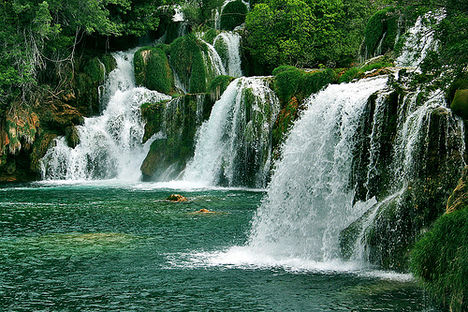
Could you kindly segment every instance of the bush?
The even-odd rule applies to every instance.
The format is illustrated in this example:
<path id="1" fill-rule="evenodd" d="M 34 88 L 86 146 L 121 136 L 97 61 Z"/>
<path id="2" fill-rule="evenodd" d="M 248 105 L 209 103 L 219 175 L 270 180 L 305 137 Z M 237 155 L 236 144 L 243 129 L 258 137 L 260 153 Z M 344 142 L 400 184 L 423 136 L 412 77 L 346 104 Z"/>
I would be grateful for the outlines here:
<path id="1" fill-rule="evenodd" d="M 466 296 L 467 298 L 467 290 L 466 279 L 468 275 L 468 210 L 466 206 L 463 209 L 444 215 L 437 220 L 430 231 L 425 234 L 416 244 L 411 254 L 411 268 L 415 275 L 423 282 L 425 286 L 443 306 L 449 307 L 451 311 L 467 311 Z"/>
<path id="2" fill-rule="evenodd" d="M 221 16 L 220 25 L 221 29 L 226 30 L 232 30 L 236 27 L 244 23 L 248 10 L 245 4 L 242 1 L 238 0 L 229 3 L 225 6 L 222 12 Z"/>

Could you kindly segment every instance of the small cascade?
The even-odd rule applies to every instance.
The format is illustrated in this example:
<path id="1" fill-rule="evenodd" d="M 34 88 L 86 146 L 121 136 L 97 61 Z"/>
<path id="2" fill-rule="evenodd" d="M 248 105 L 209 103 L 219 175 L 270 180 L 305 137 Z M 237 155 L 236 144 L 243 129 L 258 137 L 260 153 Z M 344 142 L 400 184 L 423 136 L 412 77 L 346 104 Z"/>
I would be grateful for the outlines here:
<path id="1" fill-rule="evenodd" d="M 239 34 L 234 32 L 221 32 L 215 39 L 213 44 L 217 51 L 224 51 L 226 55 L 224 65 L 227 70 L 227 75 L 234 77 L 239 77 L 243 76 L 241 67 L 240 46 L 240 42 L 241 38 Z"/>
<path id="2" fill-rule="evenodd" d="M 266 185 L 271 164 L 271 131 L 280 107 L 278 98 L 269 86 L 267 77 L 253 77 L 247 78 L 243 77 L 235 80 L 230 84 L 220 99 L 214 105 L 209 120 L 204 123 L 199 131 L 199 135 L 196 145 L 194 158 L 186 167 L 183 179 L 207 185 L 217 185 L 262 187 Z"/>
<path id="3" fill-rule="evenodd" d="M 133 67 L 133 56 L 136 49 L 126 52 L 119 52 L 114 54 L 117 64 L 117 68 L 109 74 L 104 93 L 107 103 L 101 116 L 85 119 L 84 125 L 77 127 L 80 143 L 73 149 L 68 146 L 64 137 L 58 138 L 55 142 L 55 146 L 49 150 L 41 161 L 42 165 L 43 179 L 82 180 L 104 179 L 117 178 L 127 180 L 136 180 L 140 178 L 139 167 L 146 154 L 149 146 L 143 146 L 141 142 L 144 132 L 144 128 L 140 113 L 140 105 L 147 102 L 157 102 L 171 97 L 160 93 L 135 86 Z"/>
<path id="4" fill-rule="evenodd" d="M 210 76 L 214 77 L 220 75 L 226 75 L 227 73 L 222 60 L 220 56 L 214 46 L 202 39 L 203 33 L 199 33 L 198 38 L 202 43 L 206 45 L 207 49 L 206 51 L 203 51 L 203 55 L 207 68 L 211 75 Z"/>
<path id="5" fill-rule="evenodd" d="M 339 258 L 338 235 L 348 224 L 363 214 L 367 205 L 353 205 L 354 192 L 349 183 L 352 167 L 354 142 L 360 119 L 371 96 L 387 87 L 387 77 L 362 80 L 351 84 L 331 85 L 306 101 L 307 109 L 302 116 L 295 124 L 282 148 L 282 159 L 278 162 L 266 196 L 254 219 L 248 246 L 273 256 L 298 258 L 319 261 Z"/>
<path id="6" fill-rule="evenodd" d="M 407 35 L 408 36 L 405 42 L 401 55 L 397 58 L 396 63 L 397 66 L 406 67 L 418 67 L 424 60 L 430 51 L 435 51 L 438 49 L 439 43 L 435 38 L 435 31 L 430 23 L 431 21 L 438 25 L 446 16 L 444 9 L 439 11 L 426 13 L 424 16 L 420 16 L 413 27 L 408 30 Z"/>

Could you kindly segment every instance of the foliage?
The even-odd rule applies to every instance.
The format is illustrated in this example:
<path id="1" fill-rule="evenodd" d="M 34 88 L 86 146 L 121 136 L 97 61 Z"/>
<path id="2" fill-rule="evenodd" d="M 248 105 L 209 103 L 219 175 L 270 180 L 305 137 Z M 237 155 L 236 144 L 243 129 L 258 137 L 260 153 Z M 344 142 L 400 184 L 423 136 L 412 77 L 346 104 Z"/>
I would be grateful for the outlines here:
<path id="1" fill-rule="evenodd" d="M 221 29 L 226 30 L 233 30 L 237 26 L 241 25 L 245 20 L 246 15 L 248 10 L 245 4 L 240 0 L 235 0 L 237 1 L 230 2 L 225 6 L 222 12 L 221 16 L 220 25 Z"/>
<path id="2" fill-rule="evenodd" d="M 426 287 L 442 305 L 449 307 L 451 311 L 466 311 L 467 307 L 466 301 L 467 293 L 466 277 L 468 276 L 468 208 L 464 207 L 463 209 L 444 215 L 437 220 L 429 232 L 428 232 L 416 243 L 411 255 L 411 268 L 415 275 L 423 282 Z"/>
<path id="3" fill-rule="evenodd" d="M 340 64 L 348 65 L 357 55 L 359 50 L 363 29 L 367 18 L 372 10 L 367 1 L 341 1 L 323 0 L 319 1 L 305 0 L 268 0 L 254 6 L 253 10 L 247 15 L 246 23 L 247 35 L 247 48 L 252 56 L 268 68 L 273 68 L 281 64 L 286 64 L 304 66 L 314 66 L 327 63 L 331 65 Z"/>

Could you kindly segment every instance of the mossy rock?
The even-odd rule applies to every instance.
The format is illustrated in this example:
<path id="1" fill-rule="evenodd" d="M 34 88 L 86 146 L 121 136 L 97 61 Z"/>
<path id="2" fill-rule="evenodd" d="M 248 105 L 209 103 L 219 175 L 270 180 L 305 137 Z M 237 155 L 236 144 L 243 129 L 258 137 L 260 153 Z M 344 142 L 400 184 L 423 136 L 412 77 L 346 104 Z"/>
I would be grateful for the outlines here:
<path id="1" fill-rule="evenodd" d="M 459 181 L 457 186 L 448 200 L 446 208 L 446 213 L 450 213 L 459 210 L 463 209 L 464 207 L 468 207 L 468 184 L 467 186 L 468 178 L 468 166 L 465 166 L 463 171 L 462 176 Z"/>
<path id="2" fill-rule="evenodd" d="M 32 147 L 32 151 L 30 155 L 30 168 L 33 172 L 40 173 L 41 168 L 40 161 L 45 155 L 55 139 L 57 138 L 57 134 L 47 131 L 42 131 L 38 137 L 35 141 Z"/>
<path id="3" fill-rule="evenodd" d="M 451 104 L 451 109 L 458 115 L 464 119 L 468 119 L 468 89 L 460 89 L 455 92 L 454 98 Z"/>
<path id="4" fill-rule="evenodd" d="M 411 253 L 411 269 L 414 274 L 423 284 L 436 301 L 449 310 L 455 312 L 462 312 L 468 310 L 467 298 L 468 254 L 468 205 L 461 209 L 448 214 L 445 214 L 438 219 L 433 226 L 415 245 Z"/>
<path id="5" fill-rule="evenodd" d="M 395 42 L 398 32 L 398 21 L 399 17 L 396 13 L 394 7 L 387 7 L 375 13 L 369 20 L 366 26 L 365 33 L 364 47 L 366 48 L 367 54 L 369 56 L 373 56 L 377 51 L 380 42 L 381 44 L 381 49 L 380 54 L 384 54 L 394 48 Z"/>
<path id="6" fill-rule="evenodd" d="M 182 84 L 185 86 L 190 93 L 202 93 L 206 92 L 208 79 L 208 70 L 202 52 L 207 49 L 206 45 L 199 41 L 193 33 L 176 39 L 171 45 L 169 51 L 169 61 L 171 66 L 174 70 Z"/>
<path id="7" fill-rule="evenodd" d="M 302 70 L 292 66 L 281 66 L 272 71 L 275 77 L 275 91 L 277 92 L 278 96 L 282 103 L 282 108 L 294 95 L 300 103 L 301 102 L 310 95 L 319 91 L 328 84 L 336 81 L 337 77 L 336 73 L 332 69 L 309 71 Z"/>
<path id="8" fill-rule="evenodd" d="M 224 8 L 221 14 L 220 25 L 221 29 L 230 31 L 245 22 L 245 19 L 248 12 L 247 6 L 240 0 L 236 0 L 228 3 Z"/>
<path id="9" fill-rule="evenodd" d="M 230 76 L 220 75 L 211 81 L 209 88 L 209 90 L 211 97 L 214 101 L 217 101 L 222 95 L 229 85 L 234 79 L 234 78 Z"/>
<path id="10" fill-rule="evenodd" d="M 70 126 L 65 129 L 65 135 L 66 141 L 69 147 L 71 148 L 75 148 L 80 142 L 80 140 L 78 132 L 75 126 Z"/>
<path id="11" fill-rule="evenodd" d="M 144 86 L 151 90 L 157 91 L 162 93 L 169 94 L 173 89 L 173 81 L 174 81 L 168 59 L 165 53 L 161 48 L 157 47 L 158 48 L 142 48 L 135 53 L 134 61 L 135 79 L 138 85 Z"/>

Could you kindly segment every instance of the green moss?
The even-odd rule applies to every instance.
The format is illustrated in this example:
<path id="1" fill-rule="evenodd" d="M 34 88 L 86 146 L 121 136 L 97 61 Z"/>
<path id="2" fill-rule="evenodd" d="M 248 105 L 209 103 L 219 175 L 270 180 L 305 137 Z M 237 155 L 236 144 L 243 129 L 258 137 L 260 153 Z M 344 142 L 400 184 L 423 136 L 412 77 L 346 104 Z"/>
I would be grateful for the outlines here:
<path id="1" fill-rule="evenodd" d="M 375 13 L 369 20 L 366 26 L 365 33 L 365 38 L 364 45 L 367 51 L 367 55 L 371 56 L 375 54 L 379 44 L 382 39 L 383 38 L 383 40 L 381 48 L 381 54 L 393 49 L 395 44 L 396 37 L 398 33 L 398 17 L 393 7 L 388 7 Z M 385 35 L 385 39 L 383 37 Z"/>
<path id="2" fill-rule="evenodd" d="M 207 88 L 207 71 L 204 59 L 201 50 L 199 50 L 194 52 L 189 86 L 189 92 L 194 93 L 202 93 L 206 92 Z"/>
<path id="3" fill-rule="evenodd" d="M 169 65 L 168 59 L 164 51 L 159 47 L 154 48 L 142 48 L 135 53 L 134 62 L 135 80 L 138 85 L 143 85 L 149 89 L 168 94 L 173 90 L 173 80 L 172 71 Z"/>
<path id="4" fill-rule="evenodd" d="M 188 35 L 177 39 L 171 44 L 169 51 L 169 61 L 171 66 L 174 70 L 179 78 L 182 84 L 186 86 L 190 89 L 193 67 L 196 67 L 195 70 L 198 74 L 202 74 L 204 76 L 197 80 L 198 77 L 193 77 L 194 89 L 199 89 L 204 84 L 206 89 L 206 75 L 204 67 L 204 61 L 202 55 L 201 45 L 193 33 Z M 201 70 L 202 66 L 204 70 Z M 206 91 L 204 90 L 200 92 Z"/>
<path id="5" fill-rule="evenodd" d="M 204 40 L 209 43 L 213 43 L 213 42 L 215 38 L 218 34 L 218 31 L 212 28 L 211 28 L 205 32 L 203 36 L 203 40 Z"/>
<path id="6" fill-rule="evenodd" d="M 84 73 L 88 75 L 91 79 L 93 82 L 102 83 L 104 82 L 105 78 L 105 66 L 97 57 L 93 57 L 85 66 L 84 69 Z"/>
<path id="7" fill-rule="evenodd" d="M 147 88 L 153 90 L 168 94 L 172 91 L 173 79 L 172 72 L 166 55 L 162 49 L 156 48 L 151 51 L 148 62 L 146 74 L 146 84 Z"/>
<path id="8" fill-rule="evenodd" d="M 466 299 L 468 294 L 466 279 L 468 275 L 468 208 L 466 207 L 461 210 L 449 214 L 445 214 L 437 220 L 429 232 L 426 233 L 416 244 L 411 253 L 411 269 L 416 276 L 422 281 L 427 288 L 441 304 L 453 311 L 467 311 Z"/>
<path id="9" fill-rule="evenodd" d="M 468 89 L 460 89 L 462 90 L 457 90 L 455 93 L 454 98 L 451 104 L 451 108 L 454 112 L 460 116 L 465 119 L 468 119 Z"/>
<path id="10" fill-rule="evenodd" d="M 282 103 L 286 103 L 294 96 L 300 101 L 317 92 L 329 83 L 336 81 L 336 75 L 334 71 L 330 69 L 311 72 L 304 71 L 291 66 L 280 66 L 273 71 L 275 78 L 275 89 Z"/>
<path id="11" fill-rule="evenodd" d="M 108 74 L 114 70 L 117 66 L 117 63 L 115 59 L 112 55 L 109 54 L 105 54 L 107 55 L 104 55 L 100 58 L 105 67 L 106 74 Z"/>
<path id="12" fill-rule="evenodd" d="M 219 38 L 216 42 L 214 46 L 220 57 L 223 61 L 224 64 L 227 68 L 227 64 L 229 56 L 228 47 L 225 41 L 221 38 Z"/>
<path id="13" fill-rule="evenodd" d="M 357 78 L 362 78 L 366 72 L 371 71 L 377 69 L 388 67 L 392 67 L 394 63 L 387 62 L 383 62 L 373 63 L 358 67 L 353 67 L 346 70 L 344 74 L 342 74 L 338 80 L 339 83 L 344 83 L 342 82 L 348 83 L 352 81 Z"/>
<path id="14" fill-rule="evenodd" d="M 229 76 L 222 75 L 218 76 L 212 80 L 209 87 L 209 91 L 211 95 L 211 97 L 215 100 L 219 99 L 224 92 L 232 81 L 234 80 L 234 78 L 230 76 Z"/>
<path id="15" fill-rule="evenodd" d="M 246 15 L 248 11 L 247 7 L 241 0 L 237 0 L 229 3 L 225 6 L 222 12 L 221 16 L 220 25 L 221 29 L 226 30 L 231 30 L 245 22 Z"/>

